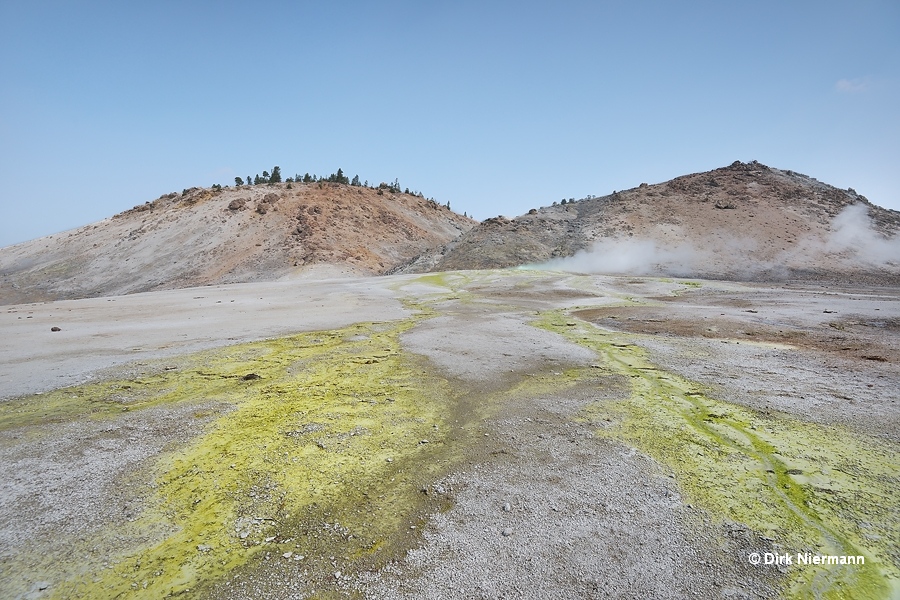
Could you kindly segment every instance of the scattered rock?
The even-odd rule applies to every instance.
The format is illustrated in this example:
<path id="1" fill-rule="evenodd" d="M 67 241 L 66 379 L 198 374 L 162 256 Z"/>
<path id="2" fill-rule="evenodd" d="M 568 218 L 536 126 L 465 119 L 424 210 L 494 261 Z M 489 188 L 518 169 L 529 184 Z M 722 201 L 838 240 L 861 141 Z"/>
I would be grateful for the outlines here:
<path id="1" fill-rule="evenodd" d="M 253 373 L 249 373 L 249 374 L 243 376 L 241 380 L 247 381 L 261 379 L 261 378 L 262 377 L 257 374 Z"/>
<path id="2" fill-rule="evenodd" d="M 510 528 L 504 528 L 501 532 L 501 533 L 504 537 L 508 537 L 512 535 L 514 531 Z"/>
<path id="3" fill-rule="evenodd" d="M 53 332 L 56 332 L 61 331 L 61 328 L 55 326 L 51 328 L 52 333 Z"/>
<path id="4" fill-rule="evenodd" d="M 241 209 L 244 207 L 248 200 L 247 198 L 240 198 L 233 200 L 229 203 L 228 208 L 233 211 L 236 211 Z"/>
<path id="5" fill-rule="evenodd" d="M 502 510 L 505 512 L 510 512 L 511 510 L 511 504 L 507 502 L 508 503 L 504 503 Z"/>

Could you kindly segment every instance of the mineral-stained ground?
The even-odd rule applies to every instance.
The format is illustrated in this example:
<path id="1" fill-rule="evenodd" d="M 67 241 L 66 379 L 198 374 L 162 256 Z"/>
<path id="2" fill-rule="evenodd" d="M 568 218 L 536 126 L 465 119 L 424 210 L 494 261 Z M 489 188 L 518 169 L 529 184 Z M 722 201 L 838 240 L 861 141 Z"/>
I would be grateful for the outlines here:
<path id="1" fill-rule="evenodd" d="M 900 590 L 900 296 L 898 288 L 573 275 L 542 271 L 494 270 L 334 280 L 225 285 L 115 297 L 3 306 L 0 319 L 0 467 L 0 597 L 7 598 L 863 598 L 897 598 Z M 845 565 L 797 564 L 806 555 L 863 557 Z"/>

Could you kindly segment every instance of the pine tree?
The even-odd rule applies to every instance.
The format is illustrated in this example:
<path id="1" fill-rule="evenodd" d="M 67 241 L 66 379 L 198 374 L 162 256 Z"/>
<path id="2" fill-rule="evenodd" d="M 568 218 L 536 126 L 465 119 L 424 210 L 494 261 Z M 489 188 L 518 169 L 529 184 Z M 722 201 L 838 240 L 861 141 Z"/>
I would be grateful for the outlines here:
<path id="1" fill-rule="evenodd" d="M 242 177 L 235 177 L 234 181 L 236 186 L 242 186 L 244 182 L 243 181 L 241 178 Z"/>
<path id="2" fill-rule="evenodd" d="M 272 173 L 269 177 L 269 183 L 280 183 L 282 180 L 280 168 L 279 166 L 274 166 Z"/>

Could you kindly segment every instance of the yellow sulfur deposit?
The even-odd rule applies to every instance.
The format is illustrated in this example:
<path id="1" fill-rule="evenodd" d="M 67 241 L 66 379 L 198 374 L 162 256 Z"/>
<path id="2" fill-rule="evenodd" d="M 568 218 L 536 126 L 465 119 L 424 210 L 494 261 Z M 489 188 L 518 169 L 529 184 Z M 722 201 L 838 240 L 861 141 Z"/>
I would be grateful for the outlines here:
<path id="1" fill-rule="evenodd" d="M 452 394 L 445 381 L 428 374 L 421 364 L 400 354 L 398 335 L 417 321 L 413 319 L 398 323 L 356 325 L 342 330 L 311 333 L 229 347 L 184 358 L 185 367 L 133 381 L 115 381 L 64 390 L 3 405 L 2 428 L 85 418 L 116 420 L 124 405 L 131 411 L 164 404 L 217 401 L 232 408 L 210 422 L 204 434 L 170 452 L 153 467 L 154 497 L 137 520 L 97 534 L 89 544 L 126 549 L 102 565 L 56 564 L 57 573 L 80 573 L 52 586 L 54 598 L 115 598 L 138 590 L 147 598 L 205 590 L 241 573 L 243 568 L 277 556 L 279 569 L 295 571 L 298 589 L 308 586 L 326 592 L 334 583 L 334 571 L 375 569 L 410 544 L 425 509 L 440 510 L 447 501 L 421 491 L 452 463 L 447 437 L 455 434 L 449 424 L 457 421 Z"/>
<path id="2" fill-rule="evenodd" d="M 599 435 L 609 436 L 636 447 L 672 469 L 688 498 L 717 517 L 741 523 L 779 544 L 783 552 L 865 556 L 865 565 L 839 566 L 804 566 L 790 570 L 789 598 L 892 598 L 891 580 L 898 581 L 896 538 L 900 523 L 891 490 L 898 488 L 897 467 L 900 457 L 897 447 L 886 441 L 867 438 L 844 428 L 819 425 L 782 415 L 770 416 L 709 397 L 697 384 L 658 368 L 648 360 L 644 350 L 632 342 L 637 336 L 607 332 L 580 321 L 575 325 L 571 316 L 561 312 L 543 313 L 536 325 L 559 333 L 598 352 L 604 368 L 631 381 L 631 395 L 623 401 L 596 403 L 584 411 L 583 418 L 597 422 L 609 420 L 616 426 L 597 430 Z"/>

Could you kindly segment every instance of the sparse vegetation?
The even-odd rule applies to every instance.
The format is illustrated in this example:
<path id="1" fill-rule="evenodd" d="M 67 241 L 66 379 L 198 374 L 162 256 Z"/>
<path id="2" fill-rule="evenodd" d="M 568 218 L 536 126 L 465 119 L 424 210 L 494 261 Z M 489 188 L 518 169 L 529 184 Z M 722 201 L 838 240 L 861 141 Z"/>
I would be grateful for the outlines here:
<path id="1" fill-rule="evenodd" d="M 349 184 L 351 180 L 344 175 L 342 169 L 339 168 L 336 173 L 329 176 L 327 180 L 329 182 L 341 184 Z"/>
<path id="2" fill-rule="evenodd" d="M 363 183 L 357 173 L 352 179 L 345 174 L 342 168 L 338 168 L 336 172 L 326 176 L 320 176 L 307 172 L 302 175 L 297 173 L 293 176 L 282 179 L 281 167 L 275 165 L 270 172 L 264 170 L 261 175 L 234 178 L 235 187 L 258 185 L 271 185 L 285 183 L 287 189 L 293 189 L 293 183 L 302 183 L 306 184 L 315 183 L 330 183 L 370 189 L 375 189 L 378 195 L 384 195 L 385 191 L 395 194 L 404 194 L 426 199 L 422 191 L 412 190 L 408 187 L 401 188 L 398 177 L 390 183 L 383 182 L 373 188 L 366 179 Z M 444 206 L 450 210 L 450 202 L 440 205 L 432 198 L 427 198 L 431 203 L 437 206 Z M 223 189 L 219 183 L 214 189 Z"/>

